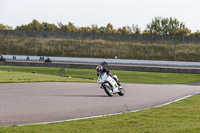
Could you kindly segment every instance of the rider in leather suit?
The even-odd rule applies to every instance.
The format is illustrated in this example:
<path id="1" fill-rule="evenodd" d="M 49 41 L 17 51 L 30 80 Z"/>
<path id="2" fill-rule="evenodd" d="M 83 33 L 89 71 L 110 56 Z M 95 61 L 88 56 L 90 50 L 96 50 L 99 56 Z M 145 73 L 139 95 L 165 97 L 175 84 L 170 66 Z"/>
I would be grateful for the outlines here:
<path id="1" fill-rule="evenodd" d="M 108 68 L 109 67 L 107 63 L 105 61 L 103 62 L 99 65 L 96 67 L 97 75 L 98 78 L 99 74 L 106 72 L 107 74 L 108 75 L 112 77 L 117 83 L 118 84 L 120 88 L 122 88 L 121 83 L 120 85 L 119 81 L 117 81 L 118 80 L 114 77 L 113 77 Z"/>

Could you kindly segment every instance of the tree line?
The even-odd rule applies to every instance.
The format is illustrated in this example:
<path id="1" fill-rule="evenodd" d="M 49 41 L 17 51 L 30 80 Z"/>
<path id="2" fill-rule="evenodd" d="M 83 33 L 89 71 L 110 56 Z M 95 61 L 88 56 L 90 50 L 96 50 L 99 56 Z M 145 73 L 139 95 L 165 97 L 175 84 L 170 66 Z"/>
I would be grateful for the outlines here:
<path id="1" fill-rule="evenodd" d="M 71 32 L 78 32 L 97 33 L 104 33 L 133 34 L 145 34 L 164 35 L 177 35 L 192 36 L 196 36 L 200 37 L 200 32 L 198 29 L 197 31 L 192 33 L 190 29 L 187 28 L 183 22 L 181 22 L 175 18 L 170 17 L 170 18 L 155 17 L 152 20 L 148 25 L 147 23 L 146 29 L 142 32 L 138 25 L 126 26 L 120 27 L 122 28 L 115 29 L 111 23 L 108 23 L 105 28 L 104 26 L 99 27 L 95 24 L 94 24 L 90 26 L 83 27 L 79 27 L 75 26 L 72 22 L 68 22 L 68 24 L 64 24 L 60 22 L 56 25 L 45 22 L 40 23 L 38 20 L 34 19 L 33 18 L 32 22 L 26 25 L 17 26 L 14 30 L 19 30 L 34 31 L 52 31 Z M 11 26 L 0 24 L 0 30 L 13 30 Z"/>

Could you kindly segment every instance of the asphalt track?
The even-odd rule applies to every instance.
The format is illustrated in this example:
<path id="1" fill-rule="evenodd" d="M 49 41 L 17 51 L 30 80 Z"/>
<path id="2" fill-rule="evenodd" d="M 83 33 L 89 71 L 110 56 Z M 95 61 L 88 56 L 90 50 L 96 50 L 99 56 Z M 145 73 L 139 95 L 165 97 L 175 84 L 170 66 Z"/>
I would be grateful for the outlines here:
<path id="1" fill-rule="evenodd" d="M 194 93 L 200 92 L 200 87 L 196 86 L 180 85 L 164 85 L 144 84 L 122 83 L 125 89 L 126 93 L 123 97 L 116 95 L 112 97 L 108 97 L 98 84 L 94 83 L 80 83 L 58 82 L 50 83 L 10 83 L 8 84 L 4 83 L 0 84 L 0 126 L 8 126 L 26 124 L 49 122 L 80 118 L 94 116 L 110 114 L 117 113 L 126 112 L 143 109 L 167 103 L 186 96 L 196 94 Z"/>

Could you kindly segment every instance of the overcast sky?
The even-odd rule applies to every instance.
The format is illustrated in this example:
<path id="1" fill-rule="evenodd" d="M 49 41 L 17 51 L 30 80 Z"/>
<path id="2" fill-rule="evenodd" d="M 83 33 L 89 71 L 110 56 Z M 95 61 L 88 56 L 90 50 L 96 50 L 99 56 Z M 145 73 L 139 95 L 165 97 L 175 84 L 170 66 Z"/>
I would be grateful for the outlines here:
<path id="1" fill-rule="evenodd" d="M 124 26 L 130 26 L 133 24 L 138 24 L 141 29 L 144 30 L 147 24 L 151 22 L 152 18 L 159 16 L 162 17 L 176 17 L 180 21 L 185 23 L 187 27 L 193 31 L 200 30 L 200 0 L 0 0 L 0 24 L 8 25 L 13 27 L 21 25 L 30 23 L 34 18 L 40 22 L 45 22 L 57 24 L 58 22 L 62 22 L 64 24 L 68 24 L 69 21 L 75 24 L 75 26 L 81 27 L 82 26 L 91 26 L 92 24 L 96 24 L 100 27 L 101 26 L 105 26 L 109 23 L 113 24 L 114 28 L 118 28 Z"/>

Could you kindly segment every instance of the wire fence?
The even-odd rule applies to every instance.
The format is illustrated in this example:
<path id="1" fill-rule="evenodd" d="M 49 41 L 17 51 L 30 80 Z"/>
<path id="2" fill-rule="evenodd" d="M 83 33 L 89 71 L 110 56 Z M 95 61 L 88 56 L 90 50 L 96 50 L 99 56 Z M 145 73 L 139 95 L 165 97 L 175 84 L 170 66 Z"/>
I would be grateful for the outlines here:
<path id="1" fill-rule="evenodd" d="M 143 35 L 136 35 L 114 34 L 106 34 L 84 33 L 56 32 L 33 31 L 0 31 L 0 54 L 5 55 L 24 55 L 47 56 L 75 57 L 96 58 L 106 58 L 129 59 L 151 60 L 190 61 L 200 61 L 200 38 L 196 37 L 174 36 L 165 36 Z"/>
<path id="2" fill-rule="evenodd" d="M 98 39 L 114 41 L 123 41 L 142 42 L 156 42 L 175 43 L 200 43 L 200 37 L 192 36 L 173 35 L 163 35 L 137 34 L 124 34 L 98 33 L 94 33 L 76 32 L 59 32 L 41 31 L 26 31 L 8 30 L 0 30 L 0 35 L 4 37 L 7 36 L 29 37 L 39 37 L 58 38 L 83 39 L 98 40 Z"/>

